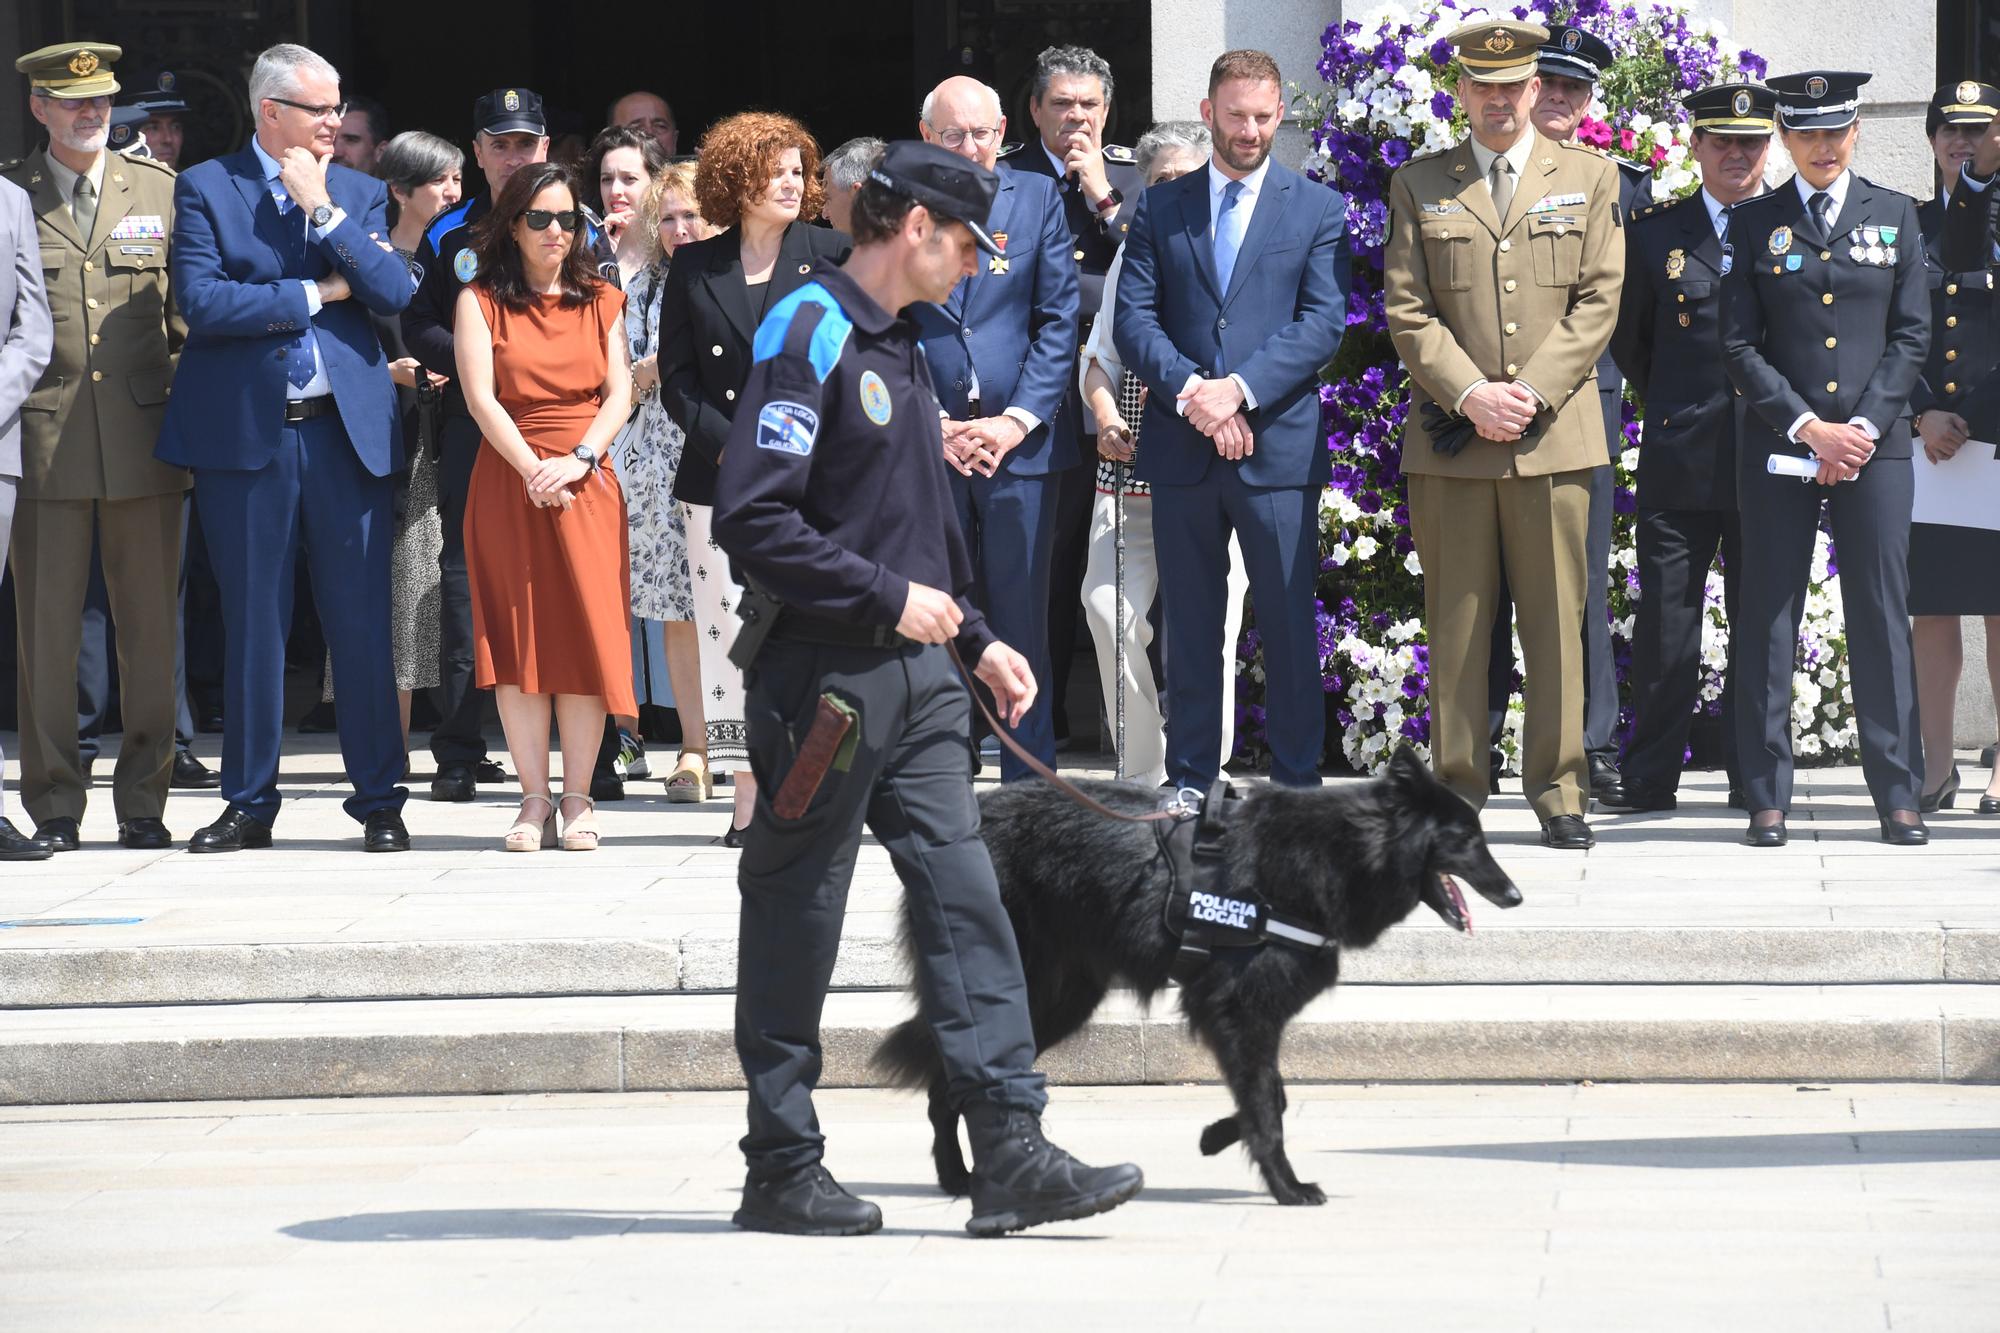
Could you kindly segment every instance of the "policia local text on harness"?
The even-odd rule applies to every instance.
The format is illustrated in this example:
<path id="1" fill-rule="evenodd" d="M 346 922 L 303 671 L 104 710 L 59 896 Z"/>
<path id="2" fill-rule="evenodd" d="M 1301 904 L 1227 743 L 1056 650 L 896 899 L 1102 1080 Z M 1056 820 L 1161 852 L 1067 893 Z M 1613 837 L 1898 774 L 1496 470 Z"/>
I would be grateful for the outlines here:
<path id="1" fill-rule="evenodd" d="M 1034 772 L 1079 805 L 1108 819 L 1153 825 L 1174 886 L 1167 899 L 1165 926 L 1181 940 L 1170 974 L 1180 984 L 1196 975 L 1218 949 L 1260 948 L 1273 942 L 1322 956 L 1337 951 L 1337 942 L 1273 911 L 1254 885 L 1232 885 L 1227 854 L 1229 825 L 1245 797 L 1226 779 L 1219 779 L 1199 803 L 1178 792 L 1163 808 L 1138 816 L 1111 809 L 1061 778 L 1018 743 L 984 700 L 954 643 L 946 645 L 949 656 L 996 737 Z M 751 670 L 766 640 L 782 625 L 785 639 L 843 647 L 893 647 L 905 642 L 893 628 L 838 620 L 795 610 L 746 579 L 746 594 L 736 610 L 744 623 L 729 656 L 734 666 Z M 795 820 L 806 810 L 829 772 L 846 772 L 856 750 L 859 706 L 829 689 L 817 698 L 813 721 L 771 803 L 774 815 Z M 824 310 L 809 303 L 797 309 L 785 337 L 785 352 L 805 360 Z"/>

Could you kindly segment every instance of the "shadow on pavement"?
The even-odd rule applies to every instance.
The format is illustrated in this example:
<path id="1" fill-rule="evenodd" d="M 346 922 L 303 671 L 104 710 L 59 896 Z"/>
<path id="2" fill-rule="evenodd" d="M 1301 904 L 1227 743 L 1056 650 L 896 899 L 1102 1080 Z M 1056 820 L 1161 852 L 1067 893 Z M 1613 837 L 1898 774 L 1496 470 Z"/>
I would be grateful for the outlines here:
<path id="1" fill-rule="evenodd" d="M 1958 1129 L 1939 1128 L 1861 1132 L 1737 1135 L 1582 1141 L 1560 1140 L 1489 1144 L 1421 1145 L 1343 1150 L 1356 1155 L 1422 1156 L 1507 1161 L 1678 1169 L 1758 1169 L 1865 1164 L 2000 1160 L 2000 1129 Z"/>
<path id="2" fill-rule="evenodd" d="M 522 1208 L 363 1213 L 305 1221 L 280 1228 L 282 1233 L 299 1239 L 332 1242 L 393 1242 L 465 1240 L 565 1240 L 644 1233 L 700 1233 L 732 1230 L 728 1213 L 637 1213 L 617 1211 Z"/>

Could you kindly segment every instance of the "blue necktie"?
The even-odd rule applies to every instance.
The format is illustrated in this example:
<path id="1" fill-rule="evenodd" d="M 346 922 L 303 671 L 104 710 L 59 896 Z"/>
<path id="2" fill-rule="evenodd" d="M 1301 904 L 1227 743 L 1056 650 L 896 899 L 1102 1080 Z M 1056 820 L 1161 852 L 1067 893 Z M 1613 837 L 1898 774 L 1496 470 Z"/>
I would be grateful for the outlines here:
<path id="1" fill-rule="evenodd" d="M 302 389 L 314 378 L 315 368 L 311 341 L 312 331 L 310 323 L 285 347 L 285 364 L 288 383 L 295 389 Z M 288 239 L 298 242 L 293 248 L 293 257 L 302 271 L 304 256 L 303 233 L 298 224 L 297 210 L 287 194 L 275 194 Z"/>
<path id="2" fill-rule="evenodd" d="M 1244 187 L 1240 180 L 1230 180 L 1225 188 L 1223 201 L 1214 228 L 1214 262 L 1220 290 L 1226 295 L 1229 291 L 1231 278 L 1244 233 L 1246 214 L 1238 207 Z"/>

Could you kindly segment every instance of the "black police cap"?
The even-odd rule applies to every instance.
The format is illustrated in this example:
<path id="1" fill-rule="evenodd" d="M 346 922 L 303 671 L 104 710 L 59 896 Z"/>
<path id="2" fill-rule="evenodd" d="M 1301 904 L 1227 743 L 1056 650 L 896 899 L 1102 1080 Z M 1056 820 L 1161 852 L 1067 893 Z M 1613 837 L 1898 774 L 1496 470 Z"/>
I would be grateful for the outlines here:
<path id="1" fill-rule="evenodd" d="M 171 70 L 161 70 L 150 81 L 150 86 L 126 90 L 118 100 L 119 104 L 144 110 L 148 116 L 189 113 L 190 107 L 180 90 L 178 77 Z"/>
<path id="2" fill-rule="evenodd" d="M 1941 87 L 1930 101 L 1926 122 L 1926 137 L 1933 136 L 1941 125 L 1983 125 L 1991 122 L 2000 111 L 2000 86 L 1968 80 Z"/>
<path id="3" fill-rule="evenodd" d="M 474 131 L 496 135 L 513 132 L 527 132 L 541 137 L 548 133 L 542 98 L 527 88 L 503 88 L 487 93 L 476 100 L 473 115 Z"/>
<path id="4" fill-rule="evenodd" d="M 1777 109 L 1780 122 L 1786 130 L 1801 131 L 1841 129 L 1855 121 L 1861 101 L 1859 89 L 1873 78 L 1871 72 L 1815 70 L 1796 74 L 1768 78 L 1768 86 L 1778 94 Z"/>
<path id="5" fill-rule="evenodd" d="M 998 178 L 993 172 L 967 158 L 929 142 L 904 140 L 888 143 L 869 179 L 924 206 L 936 217 L 965 223 L 981 249 L 993 257 L 1004 257 L 1004 249 L 984 228 L 998 190 Z"/>
<path id="6" fill-rule="evenodd" d="M 1738 82 L 1714 85 L 1686 95 L 1680 100 L 1689 113 L 1692 128 L 1712 134 L 1746 136 L 1768 136 L 1774 131 L 1777 95 L 1769 88 L 1751 82 Z"/>
<path id="7" fill-rule="evenodd" d="M 1574 25 L 1551 27 L 1549 40 L 1540 46 L 1537 57 L 1538 73 L 1571 78 L 1596 83 L 1614 60 L 1614 54 L 1608 44 L 1598 37 Z"/>

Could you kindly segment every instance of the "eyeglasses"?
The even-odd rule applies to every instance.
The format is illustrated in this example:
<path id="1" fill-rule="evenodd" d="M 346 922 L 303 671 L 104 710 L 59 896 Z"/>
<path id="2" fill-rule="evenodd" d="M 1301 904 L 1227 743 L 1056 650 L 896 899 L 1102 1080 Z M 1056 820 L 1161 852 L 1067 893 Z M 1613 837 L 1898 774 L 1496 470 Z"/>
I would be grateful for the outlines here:
<path id="1" fill-rule="evenodd" d="M 520 216 L 530 230 L 538 232 L 546 230 L 552 222 L 559 226 L 566 233 L 575 233 L 581 223 L 580 213 L 576 210 L 554 211 L 542 209 L 528 209 Z"/>
<path id="2" fill-rule="evenodd" d="M 998 133 L 997 127 L 985 126 L 966 130 L 957 129 L 937 131 L 939 142 L 949 149 L 955 150 L 962 147 L 969 138 L 976 146 L 983 147 L 990 143 Z"/>
<path id="3" fill-rule="evenodd" d="M 312 105 L 278 97 L 264 99 L 305 112 L 312 119 L 344 119 L 349 109 L 349 104 L 345 102 L 331 105 Z"/>

